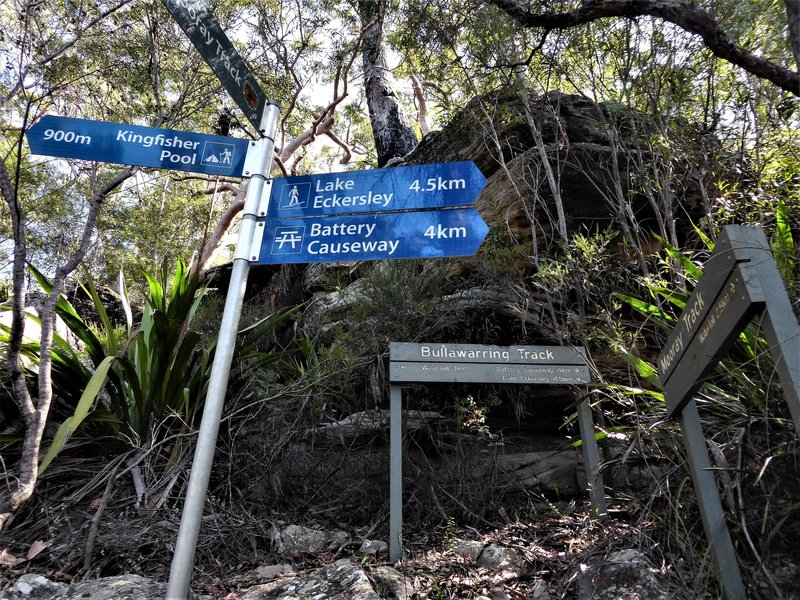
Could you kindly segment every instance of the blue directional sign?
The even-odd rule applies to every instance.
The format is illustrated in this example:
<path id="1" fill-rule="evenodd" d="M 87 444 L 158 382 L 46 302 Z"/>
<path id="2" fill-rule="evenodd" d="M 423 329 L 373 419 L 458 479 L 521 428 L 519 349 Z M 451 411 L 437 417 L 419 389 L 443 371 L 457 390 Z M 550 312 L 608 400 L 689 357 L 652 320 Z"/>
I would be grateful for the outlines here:
<path id="1" fill-rule="evenodd" d="M 471 206 L 486 183 L 486 179 L 472 161 L 457 162 L 293 177 L 275 179 L 268 214 L 273 217 L 298 217 L 409 210 L 464 206 Z"/>
<path id="2" fill-rule="evenodd" d="M 488 227 L 474 208 L 458 208 L 426 211 L 381 213 L 332 217 L 273 219 L 264 219 L 258 223 L 264 230 L 257 264 L 274 264 L 444 257 L 455 256 L 469 256 L 475 253 L 488 232 Z"/>
<path id="3" fill-rule="evenodd" d="M 242 176 L 249 140 L 172 130 L 46 115 L 26 133 L 31 153 L 58 157 L 169 169 L 208 174 L 238 177 Z"/>

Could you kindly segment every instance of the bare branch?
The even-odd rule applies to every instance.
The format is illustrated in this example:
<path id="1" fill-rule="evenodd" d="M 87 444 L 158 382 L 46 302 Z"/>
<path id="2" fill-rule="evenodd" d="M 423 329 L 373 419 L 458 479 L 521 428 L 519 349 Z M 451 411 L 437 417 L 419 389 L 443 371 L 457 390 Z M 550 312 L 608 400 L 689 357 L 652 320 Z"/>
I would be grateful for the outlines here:
<path id="1" fill-rule="evenodd" d="M 205 195 L 212 195 L 221 192 L 230 192 L 234 194 L 237 194 L 241 186 L 232 182 L 222 182 L 215 187 L 210 187 L 205 189 L 201 193 Z"/>
<path id="2" fill-rule="evenodd" d="M 341 147 L 344 153 L 343 159 L 339 160 L 340 164 L 346 164 L 350 161 L 352 157 L 352 153 L 350 149 L 346 143 L 342 140 L 332 131 L 328 131 L 324 134 L 335 143 Z"/>
<path id="3" fill-rule="evenodd" d="M 240 187 L 234 200 L 225 212 L 220 218 L 213 232 L 204 246 L 200 255 L 191 268 L 191 273 L 198 273 L 202 272 L 230 226 L 234 218 L 243 210 L 248 186 L 244 183 Z"/>
<path id="4" fill-rule="evenodd" d="M 800 96 L 800 74 L 768 60 L 738 45 L 708 12 L 689 3 L 672 0 L 596 0 L 584 3 L 574 10 L 566 12 L 538 12 L 525 8 L 516 0 L 491 0 L 492 4 L 500 8 L 524 26 L 551 30 L 572 28 L 605 18 L 619 17 L 630 18 L 649 16 L 667 21 L 692 34 L 699 35 L 708 49 L 715 55 L 762 79 L 772 82 L 780 88 Z"/>
<path id="5" fill-rule="evenodd" d="M 450 102 L 449 94 L 444 88 L 435 81 L 426 80 L 421 83 L 423 87 L 435 90 L 440 94 L 445 102 Z"/>
<path id="6" fill-rule="evenodd" d="M 327 134 L 330 130 L 334 123 L 334 119 L 332 115 L 323 113 L 324 116 L 315 120 L 305 131 L 286 144 L 279 154 L 280 159 L 284 162 L 303 146 L 313 142 L 317 135 Z"/>
<path id="7" fill-rule="evenodd" d="M 412 76 L 411 81 L 418 112 L 418 120 L 421 132 L 423 136 L 429 134 L 431 130 L 427 118 L 427 105 L 421 85 L 418 79 L 414 76 Z"/>
<path id="8" fill-rule="evenodd" d="M 282 176 L 287 177 L 288 175 L 288 169 L 287 169 L 285 164 L 284 163 L 280 158 L 276 156 L 274 159 L 275 163 L 275 167 L 281 172 Z"/>

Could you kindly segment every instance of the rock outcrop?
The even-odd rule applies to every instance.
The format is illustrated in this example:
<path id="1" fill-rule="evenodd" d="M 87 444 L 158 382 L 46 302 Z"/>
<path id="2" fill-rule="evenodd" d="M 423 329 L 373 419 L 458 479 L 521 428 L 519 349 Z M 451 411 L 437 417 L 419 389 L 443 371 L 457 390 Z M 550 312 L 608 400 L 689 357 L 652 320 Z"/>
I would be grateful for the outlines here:
<path id="1" fill-rule="evenodd" d="M 323 598 L 357 598 L 361 600 L 380 600 L 381 596 L 376 593 L 365 571 L 350 559 L 342 559 L 324 567 L 299 576 L 280 579 L 250 588 L 241 596 L 241 600 L 279 600 Z"/>
<path id="2" fill-rule="evenodd" d="M 598 104 L 583 96 L 555 91 L 537 96 L 529 90 L 506 89 L 499 93 L 475 98 L 440 131 L 429 134 L 405 160 L 408 165 L 472 159 L 489 181 L 475 204 L 490 226 L 507 228 L 519 243 L 529 243 L 535 233 L 539 244 L 553 232 L 555 217 L 553 185 L 548 180 L 542 156 L 547 156 L 569 228 L 605 226 L 621 219 L 656 228 L 655 210 L 671 211 L 674 218 L 697 217 L 704 215 L 703 194 L 690 159 L 683 168 L 671 167 L 671 197 L 659 198 L 643 186 L 648 177 L 665 162 L 651 141 L 656 131 L 653 121 L 646 116 L 612 103 Z M 626 203 L 631 210 L 620 210 L 620 203 Z M 672 206 L 660 205 L 660 200 L 669 200 Z"/>

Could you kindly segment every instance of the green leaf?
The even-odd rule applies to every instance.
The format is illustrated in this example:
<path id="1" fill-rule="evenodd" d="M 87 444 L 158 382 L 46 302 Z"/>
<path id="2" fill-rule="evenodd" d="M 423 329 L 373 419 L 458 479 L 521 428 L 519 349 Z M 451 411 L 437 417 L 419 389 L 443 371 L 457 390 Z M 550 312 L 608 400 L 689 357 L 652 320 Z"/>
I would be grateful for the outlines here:
<path id="1" fill-rule="evenodd" d="M 694 228 L 695 233 L 696 233 L 705 246 L 710 252 L 714 250 L 715 246 L 715 242 L 704 232 L 700 228 L 695 225 Z"/>
<path id="2" fill-rule="evenodd" d="M 159 281 L 147 273 L 145 271 L 144 275 L 149 285 L 150 293 L 146 299 L 150 307 L 154 310 L 165 310 L 164 302 L 163 287 Z"/>
<path id="3" fill-rule="evenodd" d="M 596 441 L 600 441 L 608 437 L 609 434 L 629 431 L 632 429 L 628 426 L 617 426 L 613 427 L 605 428 L 603 430 L 596 432 L 594 436 Z M 583 439 L 579 439 L 569 445 L 574 448 L 581 448 L 583 443 Z"/>
<path id="4" fill-rule="evenodd" d="M 778 270 L 785 281 L 791 281 L 794 272 L 796 251 L 790 225 L 788 213 L 784 202 L 780 201 L 777 206 L 776 213 L 777 222 L 775 236 L 770 245 L 773 252 Z"/>
<path id="5" fill-rule="evenodd" d="M 107 342 L 106 354 L 113 356 L 118 355 L 118 350 L 114 333 L 114 329 L 106 310 L 92 281 L 88 280 L 86 284 L 80 284 L 82 288 L 92 300 L 96 311 L 106 334 Z"/>
<path id="6" fill-rule="evenodd" d="M 55 312 L 64 322 L 67 327 L 77 338 L 83 342 L 86 351 L 95 366 L 99 364 L 107 355 L 104 347 L 88 326 L 81 318 L 66 298 L 62 296 L 56 302 Z M 35 267 L 29 266 L 32 274 L 44 291 L 49 294 L 53 291 L 52 283 L 40 272 Z M 55 341 L 62 347 L 67 347 L 66 342 Z"/>
<path id="7" fill-rule="evenodd" d="M 246 354 L 251 351 L 263 336 L 296 314 L 303 305 L 299 305 L 294 307 L 281 309 L 272 313 L 266 317 L 240 330 L 238 334 L 241 340 L 239 344 L 239 352 Z"/>
<path id="8" fill-rule="evenodd" d="M 621 392 L 625 395 L 632 396 L 646 395 L 662 403 L 665 401 L 663 392 L 655 390 L 648 389 L 630 386 L 618 385 L 614 384 L 610 385 L 605 385 L 601 386 L 607 389 Z"/>
<path id="9" fill-rule="evenodd" d="M 38 475 L 41 476 L 52 461 L 58 454 L 66 443 L 73 430 L 72 425 L 74 417 L 70 416 L 61 424 L 54 437 L 39 466 Z"/>
<path id="10" fill-rule="evenodd" d="M 649 282 L 644 282 L 649 292 L 656 298 L 660 297 L 666 300 L 676 307 L 682 310 L 685 306 L 688 298 L 686 293 L 677 291 L 673 288 L 670 288 L 653 284 Z"/>
<path id="11" fill-rule="evenodd" d="M 129 300 L 125 279 L 122 270 L 120 270 L 118 276 L 119 293 L 126 319 L 127 331 L 128 335 L 130 335 L 133 324 L 132 312 Z"/>
<path id="12" fill-rule="evenodd" d="M 703 271 L 684 252 L 673 246 L 664 239 L 655 234 L 652 234 L 658 239 L 668 256 L 680 265 L 689 277 L 695 280 L 699 279 L 702 275 Z"/>
<path id="13" fill-rule="evenodd" d="M 39 466 L 39 477 L 47 467 L 60 452 L 68 440 L 87 416 L 91 408 L 104 386 L 108 372 L 116 358 L 109 356 L 101 362 L 89 382 L 80 399 L 73 415 L 67 418 L 59 428 L 43 458 Z"/>
<path id="14" fill-rule="evenodd" d="M 32 265 L 29 265 L 30 270 L 44 292 L 49 295 L 53 292 L 53 286 L 49 279 Z M 79 319 L 79 316 L 69 302 L 62 296 L 57 302 L 57 306 L 60 304 L 61 309 L 66 312 Z"/>
<path id="15" fill-rule="evenodd" d="M 660 308 L 652 304 L 624 294 L 614 292 L 614 296 L 627 304 L 637 312 L 641 314 L 651 321 L 662 330 L 667 332 L 671 330 L 674 318 L 666 313 Z"/>
<path id="16" fill-rule="evenodd" d="M 640 376 L 657 389 L 661 389 L 661 383 L 658 377 L 658 373 L 654 366 L 648 363 L 625 349 L 616 343 L 612 342 L 611 346 L 615 353 L 626 361 L 636 372 Z"/>

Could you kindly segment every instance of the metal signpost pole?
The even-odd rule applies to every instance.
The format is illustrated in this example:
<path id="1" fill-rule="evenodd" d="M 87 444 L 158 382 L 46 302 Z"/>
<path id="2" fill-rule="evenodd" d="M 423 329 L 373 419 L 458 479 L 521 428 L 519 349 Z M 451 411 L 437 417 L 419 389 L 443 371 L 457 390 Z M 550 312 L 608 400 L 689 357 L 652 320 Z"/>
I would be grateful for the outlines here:
<path id="1" fill-rule="evenodd" d="M 229 285 L 204 409 L 185 502 L 167 589 L 167 600 L 185 600 L 188 596 L 197 542 L 227 386 L 250 263 L 252 243 L 256 227 L 256 218 L 261 197 L 271 169 L 275 132 L 278 124 L 279 110 L 277 104 L 269 103 L 262 117 L 261 128 L 265 137 L 253 143 L 257 154 L 256 166 L 250 179 L 231 277 Z"/>
<path id="2" fill-rule="evenodd" d="M 795 426 L 795 435 L 800 438 L 800 328 L 789 297 L 764 232 L 756 228 L 748 228 L 743 231 L 750 248 L 753 248 L 751 263 L 754 270 L 758 271 L 758 280 L 766 300 L 765 310 L 762 325 L 782 388 L 786 402 L 789 407 Z"/>
<path id="3" fill-rule="evenodd" d="M 400 385 L 390 384 L 390 528 L 389 551 L 389 561 L 395 563 L 400 559 L 402 550 L 402 460 L 403 456 L 402 443 L 402 389 Z"/>
<path id="4" fill-rule="evenodd" d="M 587 388 L 582 388 L 582 393 L 579 399 L 577 409 L 579 428 L 582 440 L 582 452 L 588 485 L 593 514 L 593 518 L 604 520 L 608 517 L 603 479 L 600 467 L 600 458 L 595 433 L 590 394 Z"/>

